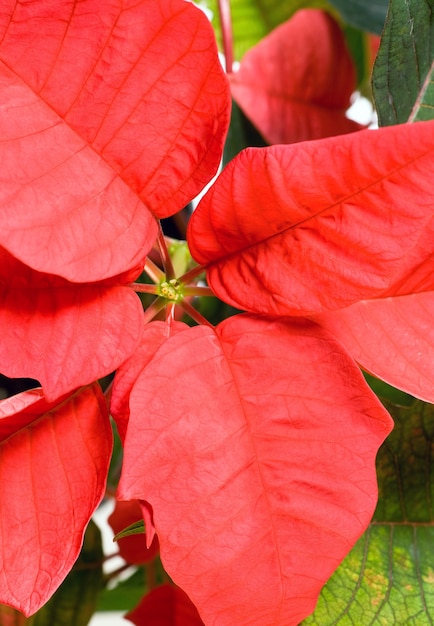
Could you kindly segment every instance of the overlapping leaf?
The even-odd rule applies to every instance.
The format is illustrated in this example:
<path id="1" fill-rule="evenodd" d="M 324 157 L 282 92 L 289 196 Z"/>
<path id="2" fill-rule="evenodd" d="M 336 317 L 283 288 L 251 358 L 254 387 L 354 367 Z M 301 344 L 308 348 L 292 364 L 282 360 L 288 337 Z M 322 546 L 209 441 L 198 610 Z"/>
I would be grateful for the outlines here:
<path id="1" fill-rule="evenodd" d="M 235 315 L 213 330 L 202 325 L 177 334 L 163 344 L 138 378 L 131 395 L 131 413 L 126 437 L 124 465 L 119 489 L 121 499 L 147 498 L 152 506 L 164 564 L 170 576 L 190 595 L 205 622 L 231 626 L 236 623 L 262 626 L 266 623 L 285 626 L 296 624 L 313 610 L 320 588 L 368 524 L 376 502 L 375 453 L 392 426 L 389 417 L 364 382 L 357 367 L 333 338 L 316 326 L 302 320 L 291 323 Z"/>
<path id="2" fill-rule="evenodd" d="M 132 289 L 125 285 L 99 283 L 87 285 L 77 285 L 60 278 L 33 271 L 0 249 L 0 326 L 3 330 L 0 345 L 0 360 L 2 373 L 10 377 L 29 377 L 39 380 L 48 398 L 55 399 L 70 390 L 89 383 L 110 373 L 131 355 L 139 344 L 143 323 L 143 312 L 140 301 Z"/>
<path id="3" fill-rule="evenodd" d="M 156 232 L 149 210 L 159 217 L 175 213 L 202 189 L 217 169 L 229 114 L 228 85 L 218 60 L 213 34 L 205 15 L 194 6 L 181 0 L 157 3 L 152 0 L 128 1 L 121 6 L 90 0 L 76 3 L 39 0 L 29 3 L 3 0 L 0 15 L 0 87 L 2 120 L 0 244 L 31 267 L 77 281 L 98 280 L 131 268 L 149 249 Z"/>
<path id="4" fill-rule="evenodd" d="M 345 116 L 345 111 L 350 107 L 350 98 L 355 88 L 355 69 L 340 28 L 330 15 L 318 10 L 298 11 L 294 17 L 274 31 L 246 54 L 238 71 L 230 76 L 232 94 L 247 116 L 255 125 L 269 144 L 288 143 L 337 135 L 359 130 L 360 126 Z"/>
<path id="5" fill-rule="evenodd" d="M 195 260 L 206 266 L 209 284 L 219 297 L 236 307 L 267 314 L 302 315 L 346 307 L 355 302 L 384 294 L 417 269 L 424 289 L 433 288 L 433 274 L 429 267 L 433 244 L 426 239 L 432 228 L 434 195 L 430 179 L 434 163 L 434 123 L 423 122 L 291 145 L 246 150 L 229 164 L 203 199 L 191 220 L 189 234 L 190 247 Z M 423 290 L 413 284 L 412 291 Z"/>
<path id="6" fill-rule="evenodd" d="M 110 457 L 112 436 L 105 400 L 98 385 L 94 384 L 78 391 L 69 398 L 57 403 L 47 403 L 41 389 L 32 390 L 0 402 L 0 484 L 2 508 L 1 521 L 0 584 L 0 601 L 18 608 L 27 615 L 32 614 L 47 601 L 66 576 L 79 554 L 86 525 L 103 496 Z"/>

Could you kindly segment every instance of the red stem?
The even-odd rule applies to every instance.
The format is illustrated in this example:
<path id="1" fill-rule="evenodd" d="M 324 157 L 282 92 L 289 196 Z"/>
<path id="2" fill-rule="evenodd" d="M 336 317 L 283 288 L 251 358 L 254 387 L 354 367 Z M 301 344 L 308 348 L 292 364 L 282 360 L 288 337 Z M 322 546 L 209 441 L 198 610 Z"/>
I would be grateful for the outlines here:
<path id="1" fill-rule="evenodd" d="M 147 256 L 145 263 L 144 270 L 149 277 L 154 283 L 158 283 L 164 280 L 165 275 L 163 271 Z"/>
<path id="2" fill-rule="evenodd" d="M 182 300 L 179 304 L 186 313 L 196 322 L 201 325 L 205 325 L 211 328 L 215 327 L 203 316 L 186 300 Z"/>
<path id="3" fill-rule="evenodd" d="M 165 273 L 166 279 L 168 281 L 175 278 L 175 271 L 169 254 L 161 224 L 157 241 Z"/>
<path id="4" fill-rule="evenodd" d="M 144 283 L 133 283 L 132 287 L 135 292 L 154 294 L 152 295 L 158 295 L 158 286 L 156 285 L 152 285 Z"/>
<path id="5" fill-rule="evenodd" d="M 204 267 L 200 265 L 193 268 L 184 274 L 178 279 L 180 283 L 182 283 L 186 285 L 192 280 L 201 274 L 205 271 L 205 267 Z"/>
<path id="6" fill-rule="evenodd" d="M 230 4 L 230 0 L 218 0 L 219 17 L 222 34 L 223 44 L 223 48 L 225 59 L 225 68 L 227 74 L 231 74 L 233 70 L 233 37 Z"/>

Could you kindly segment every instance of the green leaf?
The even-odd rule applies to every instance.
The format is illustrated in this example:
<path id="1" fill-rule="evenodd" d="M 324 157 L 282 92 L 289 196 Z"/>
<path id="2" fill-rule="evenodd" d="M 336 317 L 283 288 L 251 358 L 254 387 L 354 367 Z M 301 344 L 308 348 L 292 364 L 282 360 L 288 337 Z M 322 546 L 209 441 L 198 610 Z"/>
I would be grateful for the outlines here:
<path id="1" fill-rule="evenodd" d="M 117 541 L 122 538 L 138 534 L 144 534 L 146 533 L 144 520 L 142 519 L 131 524 L 121 531 L 114 536 L 113 541 Z"/>
<path id="2" fill-rule="evenodd" d="M 434 449 L 434 406 L 415 400 L 411 406 L 386 405 L 395 420 L 395 429 L 380 449 L 377 462 L 379 485 L 379 500 L 372 524 L 324 588 L 314 614 L 302 623 L 306 625 L 327 626 L 333 624 L 357 626 L 372 624 L 410 624 L 416 626 L 434 623 L 434 554 L 432 548 L 434 541 L 434 466 L 432 461 Z"/>
<path id="3" fill-rule="evenodd" d="M 231 121 L 224 149 L 223 158 L 223 165 L 225 165 L 231 160 L 240 152 L 247 147 L 263 147 L 267 145 L 260 133 L 245 115 L 234 99 L 232 105 Z"/>
<path id="4" fill-rule="evenodd" d="M 417 121 L 425 121 L 434 119 L 434 62 L 433 60 L 429 71 L 421 88 L 409 119 L 410 122 Z"/>
<path id="5" fill-rule="evenodd" d="M 103 555 L 100 530 L 92 520 L 86 531 L 83 547 L 79 557 L 70 573 L 48 603 L 32 617 L 31 626 L 86 626 L 90 620 L 95 610 L 98 596 L 102 586 L 103 577 L 102 568 Z"/>
<path id="6" fill-rule="evenodd" d="M 434 94 L 433 75 L 434 53 L 434 0 L 391 0 L 382 40 L 374 66 L 372 85 L 380 126 L 403 123 L 409 121 L 434 119 Z"/>
<path id="7" fill-rule="evenodd" d="M 298 10 L 308 8 L 317 8 L 330 11 L 336 15 L 328 0 L 231 0 L 230 4 L 234 42 L 234 58 L 240 60 L 247 50 L 252 47 L 279 25 L 287 20 Z M 218 0 L 196 0 L 197 4 L 211 11 L 213 24 L 220 49 L 223 50 L 218 7 Z"/>
<path id="8" fill-rule="evenodd" d="M 98 611 L 129 610 L 138 603 L 146 591 L 145 578 L 145 571 L 143 567 L 139 567 L 128 579 L 121 581 L 114 589 L 104 589 L 99 598 L 97 607 Z"/>
<path id="9" fill-rule="evenodd" d="M 380 34 L 383 28 L 388 6 L 388 0 L 330 0 L 331 4 L 339 11 L 345 21 L 358 28 L 373 33 Z"/>

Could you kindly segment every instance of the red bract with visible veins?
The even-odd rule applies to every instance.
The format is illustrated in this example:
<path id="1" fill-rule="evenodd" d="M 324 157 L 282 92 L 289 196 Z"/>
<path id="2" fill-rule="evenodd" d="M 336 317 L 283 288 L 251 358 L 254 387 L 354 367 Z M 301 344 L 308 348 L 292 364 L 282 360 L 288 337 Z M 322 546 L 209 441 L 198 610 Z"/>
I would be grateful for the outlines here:
<path id="1" fill-rule="evenodd" d="M 47 402 L 41 389 L 29 391 L 0 402 L 0 497 L 1 501 L 0 562 L 0 579 L 1 601 L 21 610 L 27 615 L 33 613 L 50 598 L 72 567 L 80 551 L 86 526 L 104 494 L 112 447 L 112 434 L 105 399 L 98 384 L 95 383 L 58 402 Z"/>
<path id="2" fill-rule="evenodd" d="M 209 284 L 219 297 L 237 307 L 264 314 L 287 315 L 309 315 L 343 308 L 361 300 L 389 295 L 399 288 L 401 293 L 432 289 L 434 281 L 432 269 L 432 229 L 434 193 L 430 178 L 434 162 L 434 121 L 379 129 L 287 146 L 245 150 L 228 165 L 202 200 L 189 225 L 189 243 L 194 259 L 206 266 Z M 415 269 L 421 274 L 416 285 L 411 278 Z"/>
<path id="3" fill-rule="evenodd" d="M 126 437 L 123 472 L 119 487 L 120 499 L 147 498 L 152 505 L 155 528 L 160 540 L 162 562 L 171 576 L 189 595 L 206 623 L 223 625 L 296 624 L 313 610 L 321 587 L 365 529 L 376 505 L 375 454 L 391 428 L 391 419 L 364 382 L 360 371 L 331 335 L 306 320 L 270 320 L 242 315 L 227 319 L 214 330 L 204 326 L 190 328 L 169 338 L 158 350 L 137 379 L 130 396 L 130 418 Z"/>
<path id="4" fill-rule="evenodd" d="M 350 98 L 355 89 L 355 69 L 341 29 L 331 16 L 319 10 L 309 9 L 299 11 L 287 22 L 277 28 L 244 56 L 238 71 L 230 76 L 231 89 L 233 97 L 269 144 L 289 143 L 326 137 L 361 130 L 361 126 L 346 117 L 345 113 L 350 105 Z"/>

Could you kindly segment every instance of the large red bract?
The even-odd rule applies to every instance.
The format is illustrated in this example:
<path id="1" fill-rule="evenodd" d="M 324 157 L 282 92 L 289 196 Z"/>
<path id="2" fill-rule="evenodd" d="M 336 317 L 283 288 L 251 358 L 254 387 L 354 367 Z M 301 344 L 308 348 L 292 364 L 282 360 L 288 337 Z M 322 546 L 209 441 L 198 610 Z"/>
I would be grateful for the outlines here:
<path id="1" fill-rule="evenodd" d="M 155 527 L 160 540 L 162 560 L 169 574 L 191 597 L 206 624 L 295 625 L 312 611 L 321 587 L 364 530 L 374 510 L 376 499 L 375 453 L 391 428 L 391 419 L 364 382 L 359 370 L 331 335 L 307 321 L 282 322 L 241 315 L 227 319 L 214 330 L 201 325 L 178 333 L 161 345 L 136 380 L 130 396 L 130 416 L 125 442 L 125 458 L 119 490 L 120 499 L 147 499 L 152 506 Z"/>

